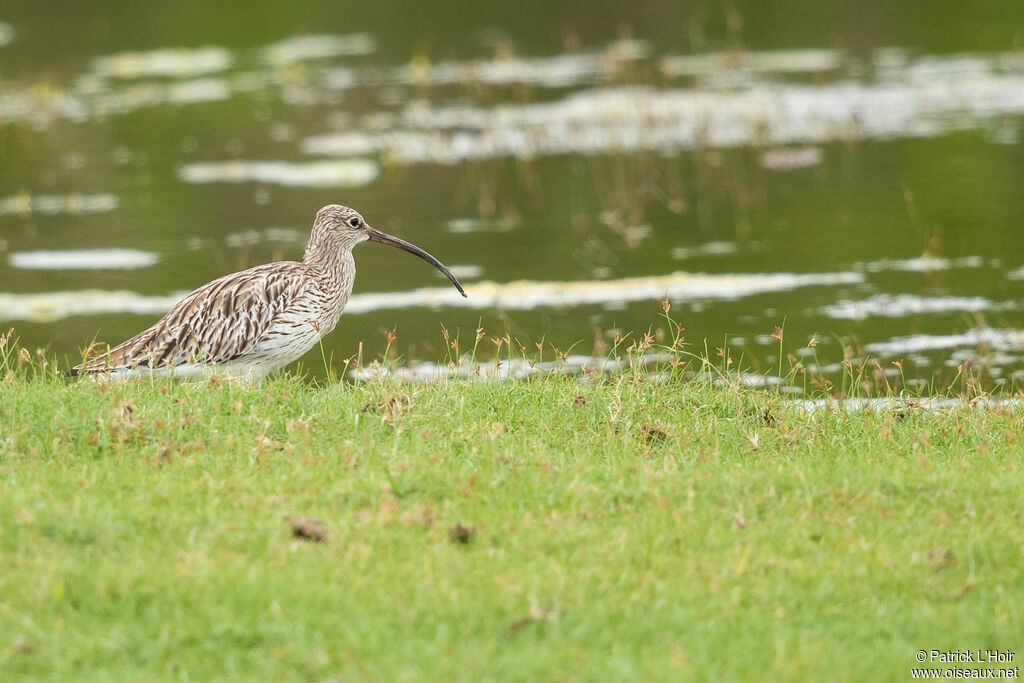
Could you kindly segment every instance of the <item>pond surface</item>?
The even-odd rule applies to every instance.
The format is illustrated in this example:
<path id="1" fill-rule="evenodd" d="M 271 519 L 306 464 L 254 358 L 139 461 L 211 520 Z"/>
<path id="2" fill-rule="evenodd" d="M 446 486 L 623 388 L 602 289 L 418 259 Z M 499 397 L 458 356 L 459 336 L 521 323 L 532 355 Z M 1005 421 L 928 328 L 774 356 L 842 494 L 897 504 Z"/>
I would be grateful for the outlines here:
<path id="1" fill-rule="evenodd" d="M 415 242 L 453 267 L 470 296 L 462 300 L 429 265 L 378 245 L 359 246 L 356 294 L 324 350 L 336 359 L 382 353 L 387 329 L 398 333 L 390 349 L 408 362 L 446 359 L 442 326 L 470 341 L 480 326 L 492 337 L 507 332 L 531 349 L 540 342 L 586 356 L 626 330 L 642 332 L 658 322 L 666 293 L 694 351 L 724 346 L 752 372 L 770 373 L 780 365 L 775 326 L 785 327 L 783 350 L 825 375 L 841 374 L 844 355 L 876 357 L 886 372 L 925 382 L 951 379 L 966 362 L 990 384 L 1020 385 L 1024 366 L 1024 4 L 1017 2 L 869 2 L 808 9 L 804 2 L 651 2 L 632 12 L 608 1 L 556 7 L 537 2 L 456 10 L 391 3 L 304 2 L 300 8 L 262 1 L 246 3 L 187 3 L 164 7 L 97 2 L 85 9 L 16 1 L 0 9 L 0 328 L 15 327 L 25 344 L 71 360 L 94 339 L 116 344 L 154 321 L 184 293 L 220 275 L 271 260 L 300 258 L 314 213 L 327 202 L 355 206 L 376 227 Z M 305 361 L 314 374 L 324 369 L 318 350 Z"/>

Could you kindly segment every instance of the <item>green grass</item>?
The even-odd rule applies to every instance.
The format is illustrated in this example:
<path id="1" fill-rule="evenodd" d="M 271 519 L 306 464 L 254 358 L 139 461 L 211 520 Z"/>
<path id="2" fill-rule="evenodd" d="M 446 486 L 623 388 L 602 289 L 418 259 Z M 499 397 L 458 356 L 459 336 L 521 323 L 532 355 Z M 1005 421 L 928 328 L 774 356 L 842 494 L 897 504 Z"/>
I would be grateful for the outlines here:
<path id="1" fill-rule="evenodd" d="M 414 386 L 387 381 L 320 386 L 281 377 L 256 389 L 227 382 L 178 383 L 66 381 L 21 369 L 10 358 L 0 394 L 0 678 L 82 679 L 441 680 L 908 679 L 917 649 L 1010 648 L 1021 646 L 1024 536 L 1021 523 L 1022 413 L 1016 408 L 890 409 L 872 412 L 802 411 L 774 394 L 692 380 L 649 381 L 640 371 L 584 383 L 552 375 L 517 383 L 477 382 Z M 325 544 L 294 539 L 286 516 L 315 516 L 329 533 Z M 452 537 L 458 523 L 474 531 L 467 544 Z"/>

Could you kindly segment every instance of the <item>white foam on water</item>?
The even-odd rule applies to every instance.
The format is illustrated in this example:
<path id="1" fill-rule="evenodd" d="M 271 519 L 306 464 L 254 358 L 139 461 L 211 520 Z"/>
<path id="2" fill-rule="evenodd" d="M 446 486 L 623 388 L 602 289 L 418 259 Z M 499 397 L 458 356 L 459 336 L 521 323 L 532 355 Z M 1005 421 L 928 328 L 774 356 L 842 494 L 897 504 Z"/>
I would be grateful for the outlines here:
<path id="1" fill-rule="evenodd" d="M 822 150 L 816 147 L 804 147 L 802 148 L 780 148 L 763 153 L 759 158 L 759 164 L 764 168 L 776 171 L 786 171 L 812 167 L 822 164 L 824 157 Z"/>
<path id="2" fill-rule="evenodd" d="M 1000 351 L 1017 351 L 1024 350 L 1024 330 L 989 328 L 979 328 L 958 334 L 938 335 L 920 334 L 894 338 L 886 342 L 877 342 L 866 345 L 865 349 L 870 352 L 888 356 L 909 354 L 965 347 L 974 348 L 984 346 Z"/>
<path id="3" fill-rule="evenodd" d="M 737 253 L 739 249 L 735 242 L 723 241 L 711 241 L 698 246 L 688 247 L 682 246 L 673 248 L 670 253 L 673 258 L 677 260 L 684 260 L 709 256 L 718 256 L 731 255 Z"/>
<path id="4" fill-rule="evenodd" d="M 15 29 L 8 24 L 0 22 L 0 47 L 10 44 L 15 39 Z"/>
<path id="5" fill-rule="evenodd" d="M 595 280 L 570 282 L 516 281 L 507 283 L 479 282 L 465 287 L 468 298 L 464 298 L 452 287 L 423 288 L 407 292 L 369 293 L 353 295 L 346 308 L 346 313 L 364 313 L 379 310 L 419 307 L 455 307 L 475 309 L 524 310 L 547 307 L 557 308 L 584 305 L 619 305 L 633 302 L 669 298 L 675 300 L 713 299 L 732 300 L 763 293 L 786 291 L 808 286 L 826 286 L 861 283 L 862 275 L 851 272 L 796 274 L 792 273 L 742 274 L 712 275 L 678 272 L 667 275 L 627 278 L 615 280 Z"/>
<path id="6" fill-rule="evenodd" d="M 878 294 L 863 300 L 844 300 L 821 309 L 824 314 L 835 319 L 860 320 L 873 316 L 900 318 L 910 315 L 955 312 L 977 312 L 990 310 L 994 303 L 982 297 L 959 297 L 955 296 L 925 297 L 908 294 Z"/>
<path id="7" fill-rule="evenodd" d="M 855 264 L 854 269 L 870 272 L 897 271 L 922 273 L 955 269 L 961 269 L 978 268 L 984 265 L 984 258 L 975 254 L 954 259 L 941 257 L 923 256 L 907 259 L 881 259 L 869 262 Z"/>
<path id="8" fill-rule="evenodd" d="M 305 244 L 309 238 L 309 232 L 283 227 L 271 227 L 261 230 L 253 229 L 233 232 L 226 235 L 224 239 L 226 245 L 233 248 L 241 248 L 253 246 L 264 243 Z"/>
<path id="9" fill-rule="evenodd" d="M 449 219 L 446 224 L 446 229 L 453 234 L 467 234 L 479 232 L 505 232 L 516 228 L 520 223 L 518 217 L 510 216 L 490 219 L 475 217 L 462 217 Z"/>
<path id="10" fill-rule="evenodd" d="M 379 168 L 376 162 L 364 159 L 347 159 L 341 160 L 300 163 L 292 163 L 281 161 L 243 161 L 211 162 L 187 164 L 179 168 L 179 175 L 185 182 L 196 183 L 228 182 L 232 183 L 255 182 L 288 186 L 311 187 L 355 187 L 370 183 L 378 176 Z"/>
<path id="11" fill-rule="evenodd" d="M 482 266 L 474 264 L 454 264 L 449 266 L 449 271 L 459 279 L 472 279 L 480 277 L 484 273 Z M 445 277 L 438 271 L 437 277 Z"/>
<path id="12" fill-rule="evenodd" d="M 115 248 L 111 249 L 53 250 L 44 250 L 29 252 L 17 252 L 9 255 L 9 263 L 13 268 L 41 270 L 89 270 L 112 269 L 138 269 L 154 265 L 159 259 L 157 254 L 140 250 Z"/>
<path id="13" fill-rule="evenodd" d="M 350 370 L 348 374 L 353 380 L 366 381 L 382 377 L 391 377 L 410 382 L 430 382 L 453 379 L 477 379 L 491 381 L 520 380 L 533 375 L 555 373 L 571 375 L 593 372 L 600 373 L 620 373 L 629 368 L 637 365 L 647 367 L 668 360 L 668 355 L 661 353 L 648 353 L 631 361 L 629 357 L 612 358 L 590 356 L 579 354 L 568 355 L 564 360 L 534 361 L 515 357 L 487 362 L 475 362 L 464 358 L 457 363 L 446 364 L 423 362 L 405 366 L 388 367 L 374 366 Z"/>
<path id="14" fill-rule="evenodd" d="M 662 352 L 650 352 L 634 357 L 627 355 L 614 358 L 573 354 L 561 360 L 535 361 L 518 357 L 503 358 L 486 362 L 472 361 L 465 357 L 453 363 L 416 362 L 406 366 L 382 366 L 378 364 L 349 370 L 348 376 L 358 381 L 367 381 L 386 377 L 408 382 L 427 383 L 452 380 L 495 381 L 522 380 L 534 375 L 547 374 L 569 375 L 618 374 L 637 368 L 643 368 L 651 380 L 660 381 L 668 377 L 668 372 L 658 369 L 658 364 L 665 365 L 670 359 L 669 354 Z M 729 379 L 704 370 L 689 370 L 687 376 L 697 379 L 704 378 L 719 386 L 725 386 L 734 381 L 748 387 L 764 388 L 782 385 L 781 380 L 776 376 L 750 372 L 736 373 Z M 802 393 L 802 388 L 783 385 L 779 388 L 786 393 Z"/>
<path id="15" fill-rule="evenodd" d="M 378 78 L 385 82 L 408 85 L 448 85 L 468 83 L 482 83 L 491 85 L 526 84 L 553 88 L 570 87 L 593 80 L 597 77 L 599 63 L 596 53 L 568 54 L 537 58 L 508 57 L 487 61 L 426 63 L 414 61 L 409 65 L 377 73 Z"/>
<path id="16" fill-rule="evenodd" d="M 733 52 L 678 56 L 668 56 L 661 60 L 661 71 L 667 75 L 678 77 L 701 77 L 725 73 L 746 72 L 752 74 L 795 74 L 806 73 L 811 74 L 839 70 L 843 65 L 843 56 L 841 52 L 831 49 L 800 49 L 788 50 Z"/>
<path id="17" fill-rule="evenodd" d="M 584 51 L 540 57 L 524 57 L 502 54 L 492 59 L 482 60 L 432 62 L 426 57 L 413 57 L 409 64 L 396 67 L 368 69 L 359 74 L 358 80 L 363 83 L 381 85 L 447 86 L 454 85 L 480 84 L 496 86 L 522 84 L 548 88 L 565 88 L 597 82 L 603 78 L 614 77 L 626 64 L 651 56 L 651 46 L 647 41 L 636 39 L 620 39 L 612 42 L 600 50 Z"/>
<path id="18" fill-rule="evenodd" d="M 166 99 L 171 104 L 189 104 L 203 102 L 211 102 L 227 100 L 231 95 L 231 87 L 228 80 L 221 78 L 200 78 L 174 83 L 168 86 Z"/>
<path id="19" fill-rule="evenodd" d="M 359 56 L 371 54 L 376 50 L 377 45 L 374 37 L 366 33 L 354 33 L 352 34 L 316 34 L 295 36 L 267 46 L 262 51 L 263 56 L 269 63 L 278 64 L 317 59 L 331 58 L 343 56 Z"/>
<path id="20" fill-rule="evenodd" d="M 301 141 L 301 149 L 305 154 L 348 157 L 353 156 L 364 156 L 377 153 L 381 148 L 376 136 L 362 132 L 354 131 L 327 135 L 308 137 Z"/>
<path id="21" fill-rule="evenodd" d="M 810 412 L 832 408 L 852 412 L 892 410 L 922 410 L 930 412 L 968 408 L 977 409 L 999 408 L 1008 409 L 1018 409 L 1024 406 L 1024 401 L 1017 398 L 980 398 L 969 400 L 953 397 L 888 397 L 835 399 L 831 398 L 807 399 L 790 399 L 791 404 L 799 408 Z"/>
<path id="22" fill-rule="evenodd" d="M 90 290 L 60 291 L 41 293 L 0 293 L 0 319 L 12 321 L 22 320 L 41 323 L 52 322 L 75 316 L 101 314 L 125 314 L 153 315 L 164 313 L 182 298 L 184 294 L 165 296 L 144 296 L 128 290 Z"/>
<path id="23" fill-rule="evenodd" d="M 389 107 L 366 114 L 343 134 L 314 136 L 302 147 L 306 153 L 342 156 L 364 155 L 374 150 L 398 161 L 455 163 L 460 159 L 634 150 L 683 150 L 704 147 L 735 147 L 749 144 L 811 147 L 827 141 L 935 136 L 958 130 L 982 129 L 995 138 L 1015 130 L 1010 118 L 1024 113 L 1024 61 L 1015 52 L 910 58 L 898 50 L 879 50 L 865 63 L 838 51 L 814 49 L 663 57 L 660 61 L 666 87 L 593 87 L 555 101 L 493 106 L 435 106 L 428 101 L 414 101 L 397 114 Z M 13 84 L 0 95 L 0 120 L 21 120 L 43 128 L 59 117 L 79 122 L 165 103 L 181 105 L 222 99 L 238 93 L 265 92 L 295 106 L 336 105 L 339 91 L 358 86 L 385 89 L 393 85 L 434 86 L 525 83 L 562 90 L 621 83 L 622 68 L 638 58 L 650 58 L 650 45 L 642 41 L 619 41 L 597 51 L 527 58 L 500 56 L 490 60 L 433 63 L 422 57 L 400 67 L 312 67 L 298 80 L 279 67 L 299 61 L 366 53 L 374 48 L 372 35 L 298 36 L 254 52 L 257 58 L 239 54 L 246 69 L 232 69 L 236 56 L 225 48 L 169 49 L 97 57 L 93 68 L 64 89 Z M 814 162 L 814 151 L 766 158 L 768 168 L 797 168 Z M 230 69 L 223 83 L 198 83 L 184 90 L 171 88 L 161 78 L 204 77 Z"/>
<path id="24" fill-rule="evenodd" d="M 110 194 L 98 194 L 86 195 L 74 194 L 62 196 L 58 195 L 32 195 L 28 193 L 0 198 L 0 216 L 11 215 L 30 215 L 34 213 L 49 215 L 65 214 L 69 215 L 99 213 L 111 211 L 117 208 L 119 204 L 117 196 Z"/>
<path id="25" fill-rule="evenodd" d="M 627 87 L 609 87 L 578 91 L 558 100 L 526 104 L 504 104 L 490 108 L 470 105 L 436 106 L 420 101 L 411 104 L 402 112 L 368 118 L 366 137 L 359 140 L 360 149 L 376 149 L 390 159 L 407 163 L 448 163 L 505 156 L 526 157 L 575 153 L 596 153 L 625 150 L 682 150 L 713 147 L 727 148 L 750 145 L 808 145 L 839 140 L 932 137 L 954 131 L 988 127 L 1002 116 L 1024 115 L 1024 69 L 1004 67 L 999 55 L 970 60 L 977 68 L 965 73 L 956 57 L 930 59 L 935 68 L 927 78 L 911 64 L 903 68 L 902 77 L 880 82 L 837 81 L 823 85 L 762 81 L 731 89 Z M 308 153 L 344 155 L 354 143 L 351 130 L 336 141 L 331 134 L 309 137 L 302 148 Z M 799 163 L 813 163 L 815 153 L 810 151 Z M 795 163 L 792 158 L 778 163 Z M 934 71 L 946 74 L 935 78 Z"/>
<path id="26" fill-rule="evenodd" d="M 219 47 L 204 47 L 200 48 L 172 48 L 141 52 L 124 52 L 111 55 L 96 57 L 92 62 L 92 69 L 94 73 L 103 77 L 123 78 L 195 76 L 223 71 L 231 67 L 233 62 L 233 56 L 229 50 Z"/>
<path id="27" fill-rule="evenodd" d="M 667 275 L 595 281 L 559 282 L 518 281 L 501 284 L 487 281 L 465 286 L 468 297 L 464 298 L 452 287 L 431 287 L 402 292 L 365 293 L 353 295 L 346 306 L 345 315 L 357 315 L 376 311 L 424 307 L 454 307 L 474 309 L 532 310 L 536 308 L 618 304 L 664 298 L 733 300 L 758 294 L 790 290 L 810 286 L 829 286 L 861 283 L 864 276 L 850 272 L 797 274 L 791 273 L 708 275 L 677 272 Z M 127 291 L 82 290 L 84 291 L 22 294 L 0 292 L 0 320 L 52 321 L 76 315 L 99 313 L 164 313 L 182 296 L 147 296 Z"/>

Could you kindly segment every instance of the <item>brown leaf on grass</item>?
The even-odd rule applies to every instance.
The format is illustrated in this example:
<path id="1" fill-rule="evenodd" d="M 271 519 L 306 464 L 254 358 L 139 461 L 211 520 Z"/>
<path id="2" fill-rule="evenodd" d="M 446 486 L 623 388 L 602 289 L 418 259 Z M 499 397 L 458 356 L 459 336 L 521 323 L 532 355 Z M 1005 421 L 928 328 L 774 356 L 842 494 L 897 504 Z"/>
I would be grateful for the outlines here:
<path id="1" fill-rule="evenodd" d="M 449 528 L 449 539 L 454 543 L 465 545 L 471 542 L 475 534 L 475 530 L 472 526 L 468 526 L 461 523 L 458 523 Z"/>
<path id="2" fill-rule="evenodd" d="M 367 413 L 373 412 L 378 413 L 389 411 L 396 411 L 412 405 L 412 398 L 407 392 L 397 396 L 388 394 L 382 397 L 375 403 L 371 402 L 366 402 L 362 407 L 362 412 Z"/>
<path id="3" fill-rule="evenodd" d="M 510 631 L 516 632 L 531 624 L 555 621 L 558 617 L 558 613 L 551 608 L 535 604 L 530 607 L 529 612 L 526 616 L 513 622 L 509 627 Z"/>
<path id="4" fill-rule="evenodd" d="M 35 646 L 26 639 L 24 635 L 19 635 L 15 637 L 12 643 L 12 648 L 15 653 L 23 655 L 27 655 L 33 653 L 35 650 Z"/>
<path id="5" fill-rule="evenodd" d="M 466 485 L 460 488 L 459 490 L 462 495 L 467 498 L 471 496 L 479 477 L 478 473 L 474 472 L 468 477 Z M 459 481 L 457 477 L 455 481 Z"/>
<path id="6" fill-rule="evenodd" d="M 159 446 L 153 459 L 153 463 L 155 467 L 161 467 L 171 460 L 171 449 L 165 445 Z"/>
<path id="7" fill-rule="evenodd" d="M 515 633 L 530 625 L 531 624 L 537 621 L 531 616 L 527 616 L 510 623 L 509 630 L 514 633 Z"/>
<path id="8" fill-rule="evenodd" d="M 305 540 L 317 542 L 326 542 L 327 538 L 327 533 L 325 528 L 320 521 L 312 517 L 298 516 L 290 516 L 285 519 L 291 527 L 293 536 Z"/>
<path id="9" fill-rule="evenodd" d="M 573 400 L 574 404 L 577 406 L 582 406 L 586 404 L 586 398 L 581 395 L 576 395 Z"/>

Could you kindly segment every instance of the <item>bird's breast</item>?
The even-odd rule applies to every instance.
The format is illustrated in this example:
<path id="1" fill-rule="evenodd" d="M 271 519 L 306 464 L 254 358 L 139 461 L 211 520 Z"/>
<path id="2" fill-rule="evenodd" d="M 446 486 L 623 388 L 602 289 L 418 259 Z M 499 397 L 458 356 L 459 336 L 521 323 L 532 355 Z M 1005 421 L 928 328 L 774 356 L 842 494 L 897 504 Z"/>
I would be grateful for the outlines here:
<path id="1" fill-rule="evenodd" d="M 354 263 L 351 268 L 343 269 L 334 277 L 325 280 L 318 289 L 320 290 L 313 298 L 312 304 L 319 324 L 319 331 L 321 336 L 329 333 L 335 328 L 349 299 L 354 283 Z"/>

